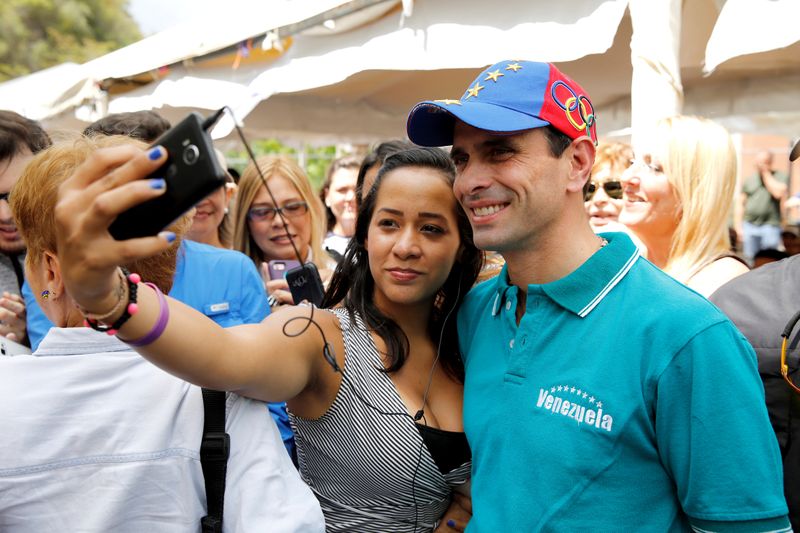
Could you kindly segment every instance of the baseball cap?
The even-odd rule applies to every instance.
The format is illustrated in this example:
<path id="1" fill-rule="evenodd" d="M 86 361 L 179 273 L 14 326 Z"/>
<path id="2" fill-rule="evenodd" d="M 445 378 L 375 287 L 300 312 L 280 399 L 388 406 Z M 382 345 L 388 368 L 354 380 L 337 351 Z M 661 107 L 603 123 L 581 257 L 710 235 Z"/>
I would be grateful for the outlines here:
<path id="1" fill-rule="evenodd" d="M 799 158 L 800 158 L 800 139 L 798 139 L 795 143 L 790 153 L 789 159 L 793 162 Z"/>
<path id="2" fill-rule="evenodd" d="M 513 133 L 549 125 L 573 139 L 586 135 L 596 144 L 597 140 L 594 108 L 585 90 L 550 63 L 523 61 L 501 61 L 485 69 L 469 86 L 461 98 L 424 101 L 418 104 L 410 111 L 407 122 L 407 133 L 410 140 L 420 146 L 444 146 L 453 144 L 453 131 L 456 118 L 475 128 L 494 133 Z"/>

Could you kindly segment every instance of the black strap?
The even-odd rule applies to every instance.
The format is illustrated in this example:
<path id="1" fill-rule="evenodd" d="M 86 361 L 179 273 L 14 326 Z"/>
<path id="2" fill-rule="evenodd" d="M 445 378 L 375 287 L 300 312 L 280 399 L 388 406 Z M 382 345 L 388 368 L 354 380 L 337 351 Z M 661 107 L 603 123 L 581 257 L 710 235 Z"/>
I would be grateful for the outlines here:
<path id="1" fill-rule="evenodd" d="M 230 443 L 229 436 L 225 431 L 226 399 L 226 393 L 202 388 L 205 415 L 203 437 L 200 452 L 201 462 L 205 483 L 207 507 L 207 515 L 201 521 L 201 527 L 202 533 L 222 533 L 224 498 L 227 463 L 230 451 Z"/>

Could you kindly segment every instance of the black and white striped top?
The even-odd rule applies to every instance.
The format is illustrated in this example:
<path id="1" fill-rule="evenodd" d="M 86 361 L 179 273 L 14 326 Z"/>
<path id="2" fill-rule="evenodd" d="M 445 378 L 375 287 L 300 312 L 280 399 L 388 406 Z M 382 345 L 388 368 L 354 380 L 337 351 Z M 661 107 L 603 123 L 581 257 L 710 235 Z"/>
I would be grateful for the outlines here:
<path id="1" fill-rule="evenodd" d="M 381 370 L 384 366 L 373 340 L 359 316 L 353 325 L 345 309 L 335 309 L 343 334 L 345 350 L 345 378 L 330 409 L 321 417 L 314 420 L 302 419 L 289 413 L 295 436 L 301 475 L 319 499 L 326 521 L 328 531 L 356 531 L 362 533 L 431 531 L 450 503 L 452 490 L 465 485 L 469 477 L 471 462 L 466 463 L 446 474 L 441 473 L 424 444 L 421 436 L 389 376 Z M 371 405 L 387 414 L 381 414 L 357 397 L 353 388 Z"/>

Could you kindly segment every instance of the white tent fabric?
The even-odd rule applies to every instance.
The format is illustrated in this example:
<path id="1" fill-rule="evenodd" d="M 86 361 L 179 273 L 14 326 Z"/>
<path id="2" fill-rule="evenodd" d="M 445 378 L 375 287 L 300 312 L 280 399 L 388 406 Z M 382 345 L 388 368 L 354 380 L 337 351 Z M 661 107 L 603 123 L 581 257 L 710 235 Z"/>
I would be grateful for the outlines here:
<path id="1" fill-rule="evenodd" d="M 118 98 L 108 106 L 110 112 L 125 110 L 179 105 L 214 109 L 226 98 L 240 121 L 263 101 L 277 94 L 295 93 L 337 84 L 356 74 L 371 70 L 392 71 L 430 71 L 444 69 L 478 69 L 506 56 L 545 61 L 570 61 L 592 54 L 603 54 L 611 45 L 629 0 L 574 0 L 562 3 L 540 3 L 527 0 L 506 0 L 501 8 L 487 13 L 485 1 L 462 0 L 454 7 L 454 3 L 429 0 L 415 2 L 412 16 L 403 17 L 401 28 L 397 17 L 388 16 L 354 30 L 333 35 L 304 35 L 270 68 L 259 74 L 245 87 L 242 83 L 219 84 L 214 78 L 217 73 L 204 79 L 197 76 L 169 79 Z M 223 120 L 214 131 L 215 138 L 229 134 L 232 128 L 231 120 Z M 442 96 L 457 97 L 461 95 L 452 93 Z M 236 74 L 241 78 L 248 76 L 244 72 Z M 207 94 L 207 100 L 196 96 Z"/>
<path id="2" fill-rule="evenodd" d="M 82 101 L 85 105 L 74 114 L 91 121 L 100 113 L 154 108 L 175 122 L 191 109 L 213 109 L 230 104 L 251 135 L 320 141 L 343 140 L 362 142 L 404 134 L 405 112 L 419 99 L 459 96 L 479 68 L 503 58 L 554 61 L 588 90 L 596 107 L 600 134 L 630 133 L 631 127 L 680 111 L 710 116 L 734 130 L 796 135 L 800 116 L 800 47 L 795 0 L 567 0 L 560 2 L 507 1 L 493 5 L 475 0 L 386 0 L 377 14 L 368 9 L 294 36 L 284 55 L 268 63 L 243 62 L 238 70 L 219 62 L 191 61 L 191 55 L 241 42 L 256 28 L 262 34 L 275 25 L 291 23 L 334 6 L 345 9 L 370 2 L 264 0 L 263 4 L 308 8 L 267 20 L 254 11 L 220 8 L 238 20 L 234 22 L 209 21 L 210 26 L 186 25 L 196 32 L 174 49 L 167 38 L 146 40 L 82 66 L 67 65 L 59 75 L 43 81 L 44 72 L 0 85 L 0 102 L 31 117 L 74 127 L 75 118 L 68 111 Z M 103 94 L 96 82 L 140 73 L 183 57 L 190 59 L 171 66 L 167 77 L 121 94 Z M 772 11 L 771 26 L 749 11 L 762 4 Z M 221 123 L 215 131 L 217 137 L 230 131 L 231 124 Z M 742 12 L 751 23 L 741 27 L 727 21 L 742 21 Z M 726 42 L 730 45 L 722 55 L 711 53 Z M 87 76 L 87 65 L 98 77 Z"/>
<path id="3" fill-rule="evenodd" d="M 242 41 L 272 29 L 300 22 L 348 2 L 348 0 L 263 0 L 259 2 L 220 2 L 220 9 L 212 15 L 200 20 L 191 20 L 86 63 L 87 73 L 95 79 L 121 78 L 149 71 L 187 59 L 201 56 Z"/>
<path id="4" fill-rule="evenodd" d="M 2 108 L 14 111 L 35 120 L 43 119 L 80 104 L 92 88 L 83 74 L 84 70 L 83 65 L 72 63 L 65 63 L 22 77 L 0 84 L 0 101 Z M 55 102 L 56 98 L 61 98 L 60 102 Z M 79 92 L 80 96 L 75 97 Z"/>
<path id="5" fill-rule="evenodd" d="M 653 2 L 649 0 L 630 0 L 629 6 L 633 27 L 631 46 L 632 81 L 631 90 L 631 131 L 640 133 L 659 119 L 680 113 L 683 103 L 683 88 L 681 78 L 679 60 L 679 52 L 681 41 L 681 0 L 664 0 L 660 2 Z M 635 134 L 632 139 L 632 143 L 636 148 L 637 142 Z"/>
<path id="6" fill-rule="evenodd" d="M 722 9 L 712 34 L 707 43 L 704 69 L 704 73 L 711 73 L 724 62 L 739 56 L 783 48 L 800 41 L 800 0 L 727 0 Z"/>
<path id="7" fill-rule="evenodd" d="M 87 101 L 102 99 L 97 86 L 102 80 L 134 76 L 185 60 L 201 56 L 238 43 L 276 28 L 296 24 L 349 2 L 345 0 L 262 0 L 258 2 L 234 0 L 220 5 L 218 12 L 201 19 L 189 18 L 183 23 L 81 65 L 68 63 L 8 82 L 0 85 L 0 100 L 4 108 L 14 110 L 36 120 L 41 120 Z M 192 91 L 198 87 L 190 82 L 183 96 L 194 100 L 183 105 L 198 106 L 197 99 L 208 87 L 202 87 L 199 93 Z M 214 94 L 219 94 L 219 86 L 225 81 L 222 77 L 217 84 L 212 84 L 210 102 L 216 102 Z M 160 91 L 167 95 L 165 102 L 174 102 L 175 88 Z M 165 105 L 157 98 L 150 98 L 154 107 Z M 92 120 L 96 117 L 84 111 L 84 115 Z"/>

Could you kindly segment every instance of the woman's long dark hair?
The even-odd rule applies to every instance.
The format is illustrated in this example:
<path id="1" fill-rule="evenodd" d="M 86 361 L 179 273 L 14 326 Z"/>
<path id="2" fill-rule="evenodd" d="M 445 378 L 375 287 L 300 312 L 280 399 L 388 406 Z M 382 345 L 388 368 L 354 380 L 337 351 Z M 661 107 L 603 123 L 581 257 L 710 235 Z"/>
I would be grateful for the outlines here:
<path id="1" fill-rule="evenodd" d="M 373 300 L 374 282 L 369 266 L 368 254 L 364 244 L 374 212 L 377 198 L 384 176 L 396 169 L 413 167 L 437 170 L 450 186 L 455 179 L 455 169 L 448 155 L 439 148 L 420 148 L 401 151 L 387 157 L 376 178 L 375 183 L 360 206 L 354 235 L 347 247 L 344 258 L 336 269 L 322 304 L 323 307 L 332 307 L 342 302 L 353 320 L 356 313 L 362 317 L 368 327 L 376 332 L 386 343 L 389 364 L 385 372 L 393 372 L 400 369 L 408 358 L 409 344 L 407 336 L 397 324 L 378 309 Z M 450 274 L 436 295 L 428 329 L 429 338 L 438 346 L 441 338 L 440 358 L 444 369 L 454 377 L 463 381 L 463 366 L 459 351 L 455 316 L 464 297 L 475 282 L 483 262 L 483 253 L 474 246 L 469 221 L 461 207 L 457 205 L 457 223 L 461 244 L 459 252 Z"/>

